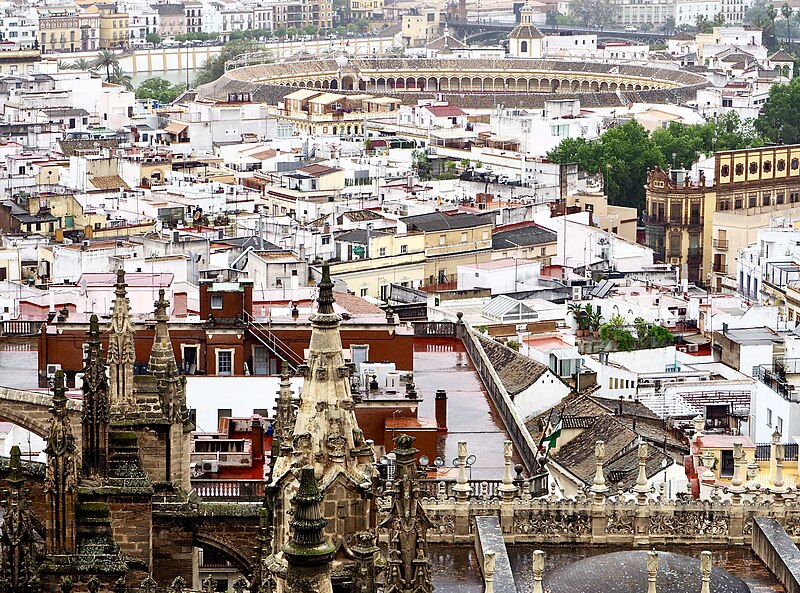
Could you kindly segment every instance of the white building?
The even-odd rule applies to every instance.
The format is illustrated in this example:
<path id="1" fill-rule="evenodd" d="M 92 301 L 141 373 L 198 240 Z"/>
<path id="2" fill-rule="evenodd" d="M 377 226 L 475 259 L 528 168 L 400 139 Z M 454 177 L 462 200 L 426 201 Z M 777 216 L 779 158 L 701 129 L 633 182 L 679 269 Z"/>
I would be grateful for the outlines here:
<path id="1" fill-rule="evenodd" d="M 514 258 L 509 258 L 488 262 L 457 266 L 457 282 L 458 290 L 470 290 L 482 288 L 490 288 L 493 295 L 512 293 L 528 290 L 536 286 L 541 273 L 541 263 L 530 260 Z"/>
<path id="2" fill-rule="evenodd" d="M 789 283 L 800 280 L 800 231 L 787 219 L 778 219 L 777 224 L 782 222 L 785 226 L 757 230 L 757 241 L 739 250 L 737 260 L 737 289 L 740 294 L 759 303 L 768 303 L 770 299 L 764 285 L 765 281 L 779 291 L 784 291 Z"/>
<path id="3" fill-rule="evenodd" d="M 675 4 L 675 14 L 674 12 L 675 25 L 678 27 L 685 25 L 692 26 L 696 26 L 698 16 L 710 21 L 718 14 L 722 12 L 722 4 L 721 0 L 677 0 Z"/>

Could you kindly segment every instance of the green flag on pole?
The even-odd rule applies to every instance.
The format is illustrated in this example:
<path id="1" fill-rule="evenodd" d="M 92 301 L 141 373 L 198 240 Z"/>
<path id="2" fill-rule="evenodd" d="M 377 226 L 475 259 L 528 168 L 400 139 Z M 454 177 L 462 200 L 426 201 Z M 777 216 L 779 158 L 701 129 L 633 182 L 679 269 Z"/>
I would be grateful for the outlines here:
<path id="1" fill-rule="evenodd" d="M 542 440 L 542 445 L 547 444 L 547 448 L 555 448 L 557 439 L 560 437 L 562 428 L 562 422 L 560 419 L 553 429 L 551 433 L 546 436 Z"/>

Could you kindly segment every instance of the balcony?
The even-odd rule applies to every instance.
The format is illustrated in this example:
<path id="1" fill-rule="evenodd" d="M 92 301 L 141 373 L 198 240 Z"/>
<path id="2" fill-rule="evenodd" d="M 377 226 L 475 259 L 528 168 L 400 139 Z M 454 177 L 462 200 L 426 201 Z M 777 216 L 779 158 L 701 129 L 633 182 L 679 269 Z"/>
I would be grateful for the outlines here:
<path id="1" fill-rule="evenodd" d="M 727 274 L 728 267 L 726 263 L 716 262 L 714 262 L 712 268 L 713 272 L 723 274 Z"/>
<path id="2" fill-rule="evenodd" d="M 800 374 L 800 359 L 793 358 L 791 359 L 782 359 L 770 365 L 760 365 L 754 368 L 754 375 L 757 379 L 780 395 L 789 402 L 796 402 L 800 401 L 800 394 L 796 388 L 795 384 L 800 378 L 796 376 Z"/>
<path id="3" fill-rule="evenodd" d="M 713 238 L 712 243 L 713 248 L 720 250 L 727 250 L 728 248 L 728 240 L 724 239 L 714 239 Z"/>

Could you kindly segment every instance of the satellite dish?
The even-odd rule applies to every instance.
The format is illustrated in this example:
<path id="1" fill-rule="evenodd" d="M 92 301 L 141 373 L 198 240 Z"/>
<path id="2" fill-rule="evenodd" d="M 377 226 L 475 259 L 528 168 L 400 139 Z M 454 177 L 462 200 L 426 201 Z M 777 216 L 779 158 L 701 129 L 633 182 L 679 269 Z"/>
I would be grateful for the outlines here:
<path id="1" fill-rule="evenodd" d="M 419 458 L 419 461 L 420 465 L 427 467 L 428 466 L 430 461 L 428 457 L 429 456 L 424 455 Z"/>
<path id="2" fill-rule="evenodd" d="M 388 465 L 389 463 L 389 459 L 386 455 L 382 455 L 379 459 L 379 463 L 382 465 Z"/>

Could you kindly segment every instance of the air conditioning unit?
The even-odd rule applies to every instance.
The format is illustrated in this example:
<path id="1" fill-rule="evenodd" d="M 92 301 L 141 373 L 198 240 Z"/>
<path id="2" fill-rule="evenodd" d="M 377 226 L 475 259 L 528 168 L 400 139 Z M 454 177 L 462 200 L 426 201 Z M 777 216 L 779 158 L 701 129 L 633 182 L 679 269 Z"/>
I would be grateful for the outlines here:
<path id="1" fill-rule="evenodd" d="M 47 364 L 46 370 L 47 378 L 54 378 L 57 371 L 62 369 L 62 368 L 61 364 Z"/>
<path id="2" fill-rule="evenodd" d="M 201 463 L 201 468 L 204 473 L 217 473 L 219 470 L 219 461 L 215 459 L 211 460 L 203 460 Z"/>
<path id="3" fill-rule="evenodd" d="M 690 352 L 698 352 L 698 344 L 692 343 L 691 343 L 687 345 L 687 351 Z"/>
<path id="4" fill-rule="evenodd" d="M 400 373 L 395 371 L 391 371 L 386 373 L 386 388 L 387 392 L 397 392 L 400 387 Z"/>

